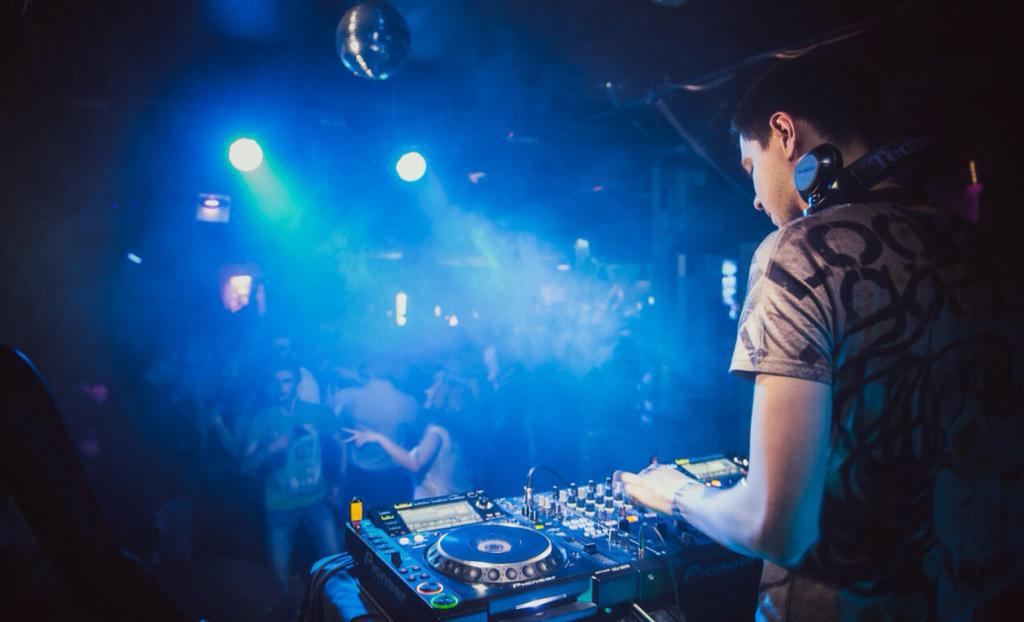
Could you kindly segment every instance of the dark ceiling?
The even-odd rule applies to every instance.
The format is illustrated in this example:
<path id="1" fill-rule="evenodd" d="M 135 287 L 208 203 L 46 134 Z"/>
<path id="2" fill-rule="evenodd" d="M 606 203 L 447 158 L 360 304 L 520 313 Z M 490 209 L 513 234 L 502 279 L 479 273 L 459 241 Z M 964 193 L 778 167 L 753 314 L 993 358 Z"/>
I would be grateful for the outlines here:
<path id="1" fill-rule="evenodd" d="M 367 178 L 357 164 L 392 156 L 372 150 L 383 145 L 424 144 L 448 166 L 449 179 L 488 169 L 490 184 L 509 200 L 498 212 L 561 202 L 566 222 L 600 219 L 608 208 L 633 213 L 648 204 L 650 165 L 674 157 L 705 171 L 715 200 L 746 205 L 751 196 L 728 134 L 729 113 L 748 82 L 774 59 L 743 63 L 771 51 L 790 50 L 856 31 L 828 49 L 873 71 L 886 88 L 892 126 L 942 133 L 961 149 L 961 159 L 1000 150 L 994 144 L 1019 131 L 1018 100 L 1008 100 L 1001 67 L 1010 57 L 1019 23 L 997 3 L 892 2 L 874 0 L 750 2 L 739 0 L 691 0 L 672 7 L 649 0 L 393 0 L 412 30 L 412 56 L 392 80 L 371 83 L 348 74 L 334 52 L 334 28 L 352 1 L 227 0 L 55 2 L 46 0 L 4 0 L 4 57 L 12 62 L 8 78 L 13 136 L 7 148 L 44 152 L 41 144 L 86 131 L 89 140 L 75 139 L 77 146 L 99 141 L 110 154 L 83 156 L 88 167 L 105 160 L 111 200 L 145 199 L 167 191 L 150 181 L 169 167 L 150 156 L 157 139 L 194 120 L 195 132 L 204 118 L 230 118 L 241 128 L 287 122 L 289 135 L 310 137 L 295 149 L 336 159 L 334 168 Z M 766 230 L 761 219 L 741 219 L 739 236 L 754 240 Z M 695 93 L 665 85 L 698 82 L 709 76 L 729 78 Z M 684 140 L 656 104 L 661 98 L 690 139 Z M 192 193 L 207 180 L 181 177 L 172 181 Z M 603 197 L 578 198 L 595 187 L 609 190 Z M 523 165 L 514 171 L 503 165 L 510 157 Z"/>
<path id="2" fill-rule="evenodd" d="M 991 68 L 1013 20 L 993 3 L 887 2 L 878 0 L 753 2 L 738 0 L 691 0 L 675 8 L 649 0 L 394 0 L 412 31 L 412 55 L 405 67 L 387 84 L 363 82 L 346 73 L 334 53 L 333 31 L 339 17 L 353 2 L 262 0 L 188 0 L 181 2 L 55 2 L 44 0 L 5 0 L 16 70 L 35 95 L 79 106 L 109 109 L 115 114 L 146 106 L 177 106 L 202 101 L 211 106 L 284 104 L 295 114 L 326 124 L 389 123 L 467 126 L 477 135 L 505 136 L 510 130 L 531 135 L 583 130 L 613 139 L 671 143 L 678 140 L 651 105 L 630 106 L 668 82 L 689 81 L 767 51 L 797 47 L 861 23 L 868 31 L 835 46 L 838 52 L 872 66 L 891 87 L 896 110 L 915 98 L 940 94 L 954 83 L 977 89 L 993 75 Z M 725 133 L 728 111 L 745 82 L 766 64 L 753 64 L 718 89 L 672 97 L 687 128 L 719 158 L 730 148 Z M 610 114 L 623 103 L 628 112 Z"/>

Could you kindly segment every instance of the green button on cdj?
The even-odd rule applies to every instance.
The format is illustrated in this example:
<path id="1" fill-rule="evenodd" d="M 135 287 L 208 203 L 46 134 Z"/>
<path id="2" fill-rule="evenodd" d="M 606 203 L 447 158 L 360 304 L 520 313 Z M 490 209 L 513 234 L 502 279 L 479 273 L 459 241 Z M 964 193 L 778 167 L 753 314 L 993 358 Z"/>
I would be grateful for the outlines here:
<path id="1" fill-rule="evenodd" d="M 447 593 L 443 593 L 435 596 L 431 599 L 430 603 L 433 608 L 442 609 L 449 609 L 455 607 L 459 601 L 455 596 Z"/>

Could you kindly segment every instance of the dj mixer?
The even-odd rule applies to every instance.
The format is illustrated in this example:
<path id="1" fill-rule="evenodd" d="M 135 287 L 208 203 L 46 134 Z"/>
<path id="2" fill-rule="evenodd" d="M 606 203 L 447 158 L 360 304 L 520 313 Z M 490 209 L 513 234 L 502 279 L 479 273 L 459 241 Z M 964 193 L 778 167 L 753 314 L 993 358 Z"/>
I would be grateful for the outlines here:
<path id="1" fill-rule="evenodd" d="M 679 604 L 688 621 L 752 619 L 760 564 L 722 548 L 685 523 L 654 514 L 632 504 L 618 483 L 610 477 L 580 485 L 573 482 L 536 493 L 528 484 L 522 496 L 493 498 L 482 490 L 399 503 L 367 512 L 365 517 L 357 506 L 346 530 L 346 545 L 356 562 L 355 573 L 367 598 L 395 621 L 444 620 L 473 621 L 570 620 L 605 616 L 635 605 Z M 719 455 L 696 459 L 680 459 L 673 464 L 682 472 L 708 486 L 729 486 L 745 476 L 746 460 Z"/>

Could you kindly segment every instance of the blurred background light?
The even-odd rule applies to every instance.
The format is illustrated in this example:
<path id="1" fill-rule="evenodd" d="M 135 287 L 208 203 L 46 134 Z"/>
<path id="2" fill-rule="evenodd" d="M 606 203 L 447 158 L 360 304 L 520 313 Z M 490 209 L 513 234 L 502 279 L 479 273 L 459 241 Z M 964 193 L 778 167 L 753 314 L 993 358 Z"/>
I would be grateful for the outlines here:
<path id="1" fill-rule="evenodd" d="M 253 276 L 246 274 L 230 276 L 227 280 L 224 290 L 222 293 L 224 305 L 226 309 L 234 314 L 250 304 L 253 287 Z"/>
<path id="2" fill-rule="evenodd" d="M 215 223 L 229 223 L 230 217 L 231 197 L 227 195 L 204 193 L 199 193 L 197 200 L 195 217 L 197 221 Z"/>
<path id="3" fill-rule="evenodd" d="M 738 288 L 738 280 L 737 276 L 738 268 L 738 264 L 733 260 L 725 258 L 722 262 L 722 277 L 721 281 L 722 285 L 722 302 L 728 309 L 728 314 L 731 319 L 737 319 L 739 311 Z"/>
<path id="4" fill-rule="evenodd" d="M 402 292 L 397 292 L 395 299 L 395 321 L 398 326 L 404 326 L 407 322 L 407 302 L 408 298 L 406 293 Z"/>

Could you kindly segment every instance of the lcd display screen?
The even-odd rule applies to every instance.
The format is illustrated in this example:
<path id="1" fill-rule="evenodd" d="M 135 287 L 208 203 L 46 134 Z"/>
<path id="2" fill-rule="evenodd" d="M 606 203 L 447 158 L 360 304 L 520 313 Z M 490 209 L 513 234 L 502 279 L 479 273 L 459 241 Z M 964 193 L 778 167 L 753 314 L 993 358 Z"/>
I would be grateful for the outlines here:
<path id="1" fill-rule="evenodd" d="M 740 468 L 727 458 L 721 458 L 702 462 L 690 463 L 680 465 L 679 467 L 696 479 L 703 482 L 719 478 L 737 476 L 741 476 L 742 472 Z"/>
<path id="2" fill-rule="evenodd" d="M 398 510 L 398 514 L 405 523 L 410 532 L 432 531 L 439 529 L 481 522 L 481 518 L 468 502 L 464 500 L 450 503 Z"/>

